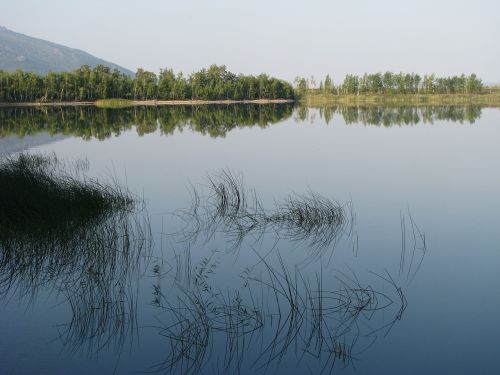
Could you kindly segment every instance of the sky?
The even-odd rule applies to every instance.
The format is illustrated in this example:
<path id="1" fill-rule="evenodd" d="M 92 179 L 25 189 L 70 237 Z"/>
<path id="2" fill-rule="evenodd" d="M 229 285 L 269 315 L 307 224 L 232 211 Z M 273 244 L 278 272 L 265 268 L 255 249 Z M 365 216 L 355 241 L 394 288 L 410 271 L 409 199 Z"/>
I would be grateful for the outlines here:
<path id="1" fill-rule="evenodd" d="M 213 64 L 224 64 L 234 73 L 257 74 L 262 72 L 291 81 L 297 76 L 316 77 L 318 83 L 328 72 L 337 83 L 347 74 L 359 74 L 390 70 L 427 74 L 450 75 L 475 72 L 487 83 L 500 83 L 500 0 L 354 0 L 346 1 L 324 0 L 144 0 L 140 1 L 124 0 L 14 0 L 0 0 L 0 24 L 12 30 L 82 50 L 135 71 L 138 67 L 157 72 L 161 69 L 170 68 L 187 74 Z"/>

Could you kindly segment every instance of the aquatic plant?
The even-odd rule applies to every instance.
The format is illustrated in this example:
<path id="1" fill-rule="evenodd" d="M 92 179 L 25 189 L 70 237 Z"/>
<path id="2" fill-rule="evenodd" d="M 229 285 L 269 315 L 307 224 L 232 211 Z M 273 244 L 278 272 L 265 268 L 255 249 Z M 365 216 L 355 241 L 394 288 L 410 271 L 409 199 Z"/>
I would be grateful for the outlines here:
<path id="1" fill-rule="evenodd" d="M 171 265 L 172 269 L 191 267 L 190 271 L 181 273 L 193 281 L 179 279 L 176 273 L 168 294 L 160 297 L 162 302 L 158 309 L 158 333 L 168 340 L 165 359 L 149 370 L 157 372 L 190 374 L 201 373 L 210 365 L 220 373 L 238 373 L 243 369 L 266 372 L 278 367 L 288 355 L 292 355 L 299 365 L 304 358 L 311 356 L 315 358 L 318 365 L 318 373 L 332 373 L 336 367 L 354 366 L 358 355 L 375 342 L 379 332 L 387 333 L 402 316 L 407 304 L 404 294 L 389 274 L 373 279 L 384 282 L 376 288 L 360 281 L 354 273 L 337 272 L 335 287 L 329 280 L 328 287 L 321 272 L 308 277 L 296 268 L 290 269 L 277 252 L 278 267 L 273 267 L 268 260 L 260 256 L 257 264 L 240 275 L 243 282 L 239 287 L 217 289 L 203 274 L 214 269 L 215 260 L 208 256 L 196 265 L 185 259 L 192 259 L 188 248 L 182 257 L 175 256 L 173 262 L 181 261 L 181 266 Z M 204 279 L 204 284 L 194 281 L 200 277 Z"/>
<path id="2" fill-rule="evenodd" d="M 85 162 L 76 163 L 73 167 L 73 174 L 68 171 L 69 168 L 54 155 L 21 154 L 16 156 L 3 158 L 0 162 L 0 229 L 1 233 L 21 231 L 25 235 L 32 233 L 60 230 L 62 226 L 74 229 L 81 225 L 87 225 L 89 220 L 98 219 L 115 210 L 131 210 L 134 206 L 134 198 L 117 183 L 105 184 L 93 179 L 79 179 L 77 173 L 85 167 Z"/>
<path id="3" fill-rule="evenodd" d="M 69 304 L 72 314 L 71 322 L 59 326 L 61 338 L 67 350 L 75 350 L 84 346 L 90 351 L 98 351 L 113 344 L 121 344 L 135 327 L 136 292 L 131 287 L 131 282 L 142 259 L 147 260 L 153 244 L 149 220 L 139 200 L 115 182 L 110 185 L 80 176 L 88 165 L 84 161 L 69 165 L 61 162 L 54 156 L 23 154 L 3 160 L 0 164 L 0 295 L 9 296 L 34 301 L 41 290 L 54 294 Z"/>
<path id="4" fill-rule="evenodd" d="M 177 211 L 178 216 L 184 221 L 185 225 L 180 234 L 182 239 L 188 241 L 194 241 L 202 234 L 207 240 L 211 238 L 217 233 L 221 232 L 228 236 L 234 248 L 238 248 L 246 237 L 251 235 L 256 240 L 269 232 L 273 232 L 277 237 L 284 238 L 303 244 L 314 250 L 311 255 L 311 259 L 321 255 L 321 249 L 335 246 L 336 242 L 344 236 L 349 237 L 353 234 L 353 226 L 355 222 L 351 202 L 344 204 L 334 201 L 311 191 L 305 194 L 290 194 L 282 203 L 276 203 L 276 207 L 271 210 L 265 209 L 256 192 L 245 188 L 242 179 L 231 170 L 224 170 L 217 174 L 208 177 L 208 193 L 204 193 L 193 187 L 191 208 Z"/>
<path id="5" fill-rule="evenodd" d="M 401 227 L 401 249 L 399 271 L 399 276 L 402 277 L 406 275 L 406 280 L 407 284 L 411 283 L 420 269 L 427 252 L 426 236 L 417 225 L 409 209 L 406 214 L 400 213 Z"/>

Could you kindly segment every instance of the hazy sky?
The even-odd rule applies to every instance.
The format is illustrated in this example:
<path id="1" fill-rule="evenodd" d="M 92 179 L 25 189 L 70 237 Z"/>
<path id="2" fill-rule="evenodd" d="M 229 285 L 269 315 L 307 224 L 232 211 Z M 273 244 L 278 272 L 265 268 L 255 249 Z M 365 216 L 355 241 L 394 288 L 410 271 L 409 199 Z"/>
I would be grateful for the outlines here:
<path id="1" fill-rule="evenodd" d="M 253 74 L 264 72 L 290 81 L 297 75 L 308 76 L 313 75 L 319 79 L 329 72 L 337 82 L 347 73 L 361 73 L 387 70 L 448 75 L 475 72 L 486 82 L 500 82 L 500 0 L 357 0 L 345 1 L 323 0 L 178 0 L 89 0 L 81 1 L 59 0 L 1 0 L 0 23 L 12 30 L 83 50 L 133 70 L 139 67 L 155 71 L 167 67 L 188 73 L 214 63 L 225 64 L 231 71 Z"/>

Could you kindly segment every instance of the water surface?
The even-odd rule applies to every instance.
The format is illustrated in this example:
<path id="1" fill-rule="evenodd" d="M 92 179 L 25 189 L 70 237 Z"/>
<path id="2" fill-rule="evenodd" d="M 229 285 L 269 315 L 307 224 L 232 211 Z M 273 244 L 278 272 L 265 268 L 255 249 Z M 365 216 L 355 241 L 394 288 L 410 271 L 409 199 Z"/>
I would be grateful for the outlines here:
<path id="1" fill-rule="evenodd" d="M 278 373 L 497 374 L 500 301 L 498 216 L 500 112 L 495 108 L 449 107 L 294 108 L 289 105 L 135 108 L 115 111 L 90 108 L 36 109 L 3 109 L 0 114 L 0 152 L 55 153 L 60 160 L 88 160 L 88 175 L 107 182 L 115 178 L 145 200 L 145 207 L 130 219 L 152 233 L 147 246 L 123 248 L 108 244 L 99 266 L 85 257 L 88 247 L 73 245 L 79 255 L 65 263 L 23 258 L 28 272 L 18 272 L 19 262 L 1 262 L 0 369 L 6 374 L 125 373 L 139 372 L 178 373 Z M 341 213 L 342 220 L 332 219 L 322 230 L 295 220 L 280 219 L 289 202 L 313 204 L 311 198 L 319 197 Z M 246 194 L 247 206 L 236 215 L 221 211 L 212 184 L 222 186 L 228 173 Z M 104 279 L 89 272 L 98 269 L 107 275 Z M 110 239 L 93 235 L 101 244 Z"/>

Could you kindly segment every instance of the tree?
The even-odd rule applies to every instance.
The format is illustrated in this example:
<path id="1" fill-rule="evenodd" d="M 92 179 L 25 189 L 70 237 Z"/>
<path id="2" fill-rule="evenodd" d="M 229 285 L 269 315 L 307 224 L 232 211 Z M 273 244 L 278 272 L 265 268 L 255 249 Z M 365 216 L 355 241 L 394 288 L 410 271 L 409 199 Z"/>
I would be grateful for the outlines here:
<path id="1" fill-rule="evenodd" d="M 306 79 L 302 77 L 296 77 L 294 81 L 295 83 L 295 89 L 297 93 L 298 96 L 302 96 L 306 94 L 306 93 L 309 88 L 307 79 Z"/>
<path id="2" fill-rule="evenodd" d="M 332 80 L 328 74 L 327 74 L 325 78 L 324 84 L 323 86 L 323 90 L 325 93 L 329 93 L 333 92 L 333 84 Z"/>

